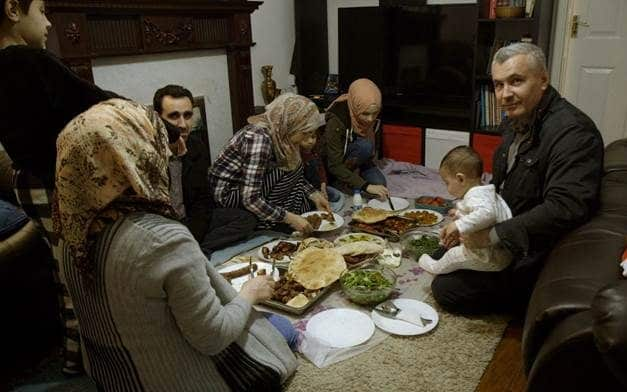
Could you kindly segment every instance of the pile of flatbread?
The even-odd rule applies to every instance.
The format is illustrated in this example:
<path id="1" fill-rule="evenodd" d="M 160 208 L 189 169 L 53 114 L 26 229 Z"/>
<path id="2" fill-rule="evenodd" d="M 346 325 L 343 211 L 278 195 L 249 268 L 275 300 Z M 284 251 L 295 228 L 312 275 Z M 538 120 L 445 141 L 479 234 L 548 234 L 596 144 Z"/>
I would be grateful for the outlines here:
<path id="1" fill-rule="evenodd" d="M 326 248 L 322 249 L 313 247 L 304 250 L 296 255 L 289 266 L 289 274 L 299 283 L 307 289 L 312 290 L 320 289 L 328 286 L 339 279 L 340 275 L 348 268 L 342 255 L 336 249 Z"/>

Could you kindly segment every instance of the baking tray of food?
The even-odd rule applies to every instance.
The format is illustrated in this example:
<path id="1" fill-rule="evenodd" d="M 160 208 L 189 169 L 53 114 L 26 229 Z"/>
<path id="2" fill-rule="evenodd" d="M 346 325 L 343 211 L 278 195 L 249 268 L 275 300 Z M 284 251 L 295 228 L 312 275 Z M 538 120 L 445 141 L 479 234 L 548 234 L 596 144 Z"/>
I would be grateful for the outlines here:
<path id="1" fill-rule="evenodd" d="M 319 301 L 337 285 L 337 281 L 321 289 L 315 291 L 311 297 L 303 293 L 308 290 L 303 288 L 302 292 L 308 299 L 306 303 L 299 307 L 287 305 L 287 304 L 277 299 L 267 300 L 261 303 L 264 305 L 272 308 L 281 310 L 290 314 L 301 315 L 308 311 L 313 305 Z M 280 286 L 281 280 L 275 284 L 275 295 L 279 295 Z M 293 281 L 291 282 L 298 283 Z"/>
<path id="2" fill-rule="evenodd" d="M 385 237 L 392 242 L 398 242 L 403 234 L 420 226 L 419 223 L 411 219 L 396 216 L 392 216 L 376 223 L 365 223 L 352 220 L 349 225 L 353 231 L 361 231 L 367 233 Z"/>

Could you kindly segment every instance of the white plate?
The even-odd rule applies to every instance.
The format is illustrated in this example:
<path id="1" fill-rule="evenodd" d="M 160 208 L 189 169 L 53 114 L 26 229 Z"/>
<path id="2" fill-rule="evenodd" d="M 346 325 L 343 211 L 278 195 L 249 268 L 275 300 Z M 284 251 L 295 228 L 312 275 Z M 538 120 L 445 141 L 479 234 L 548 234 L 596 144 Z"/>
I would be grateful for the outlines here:
<path id="1" fill-rule="evenodd" d="M 367 314 L 353 309 L 338 308 L 324 311 L 317 314 L 310 319 L 307 324 L 306 331 L 330 347 L 341 348 L 356 346 L 365 342 L 371 337 L 374 332 L 375 327 L 373 322 Z"/>
<path id="2" fill-rule="evenodd" d="M 272 259 L 264 257 L 262 250 L 263 247 L 267 247 L 271 251 L 280 242 L 287 242 L 292 243 L 297 245 L 301 242 L 294 240 L 278 239 L 265 244 L 261 246 L 258 250 L 257 255 L 259 259 L 267 262 L 272 263 Z M 280 264 L 283 265 L 291 263 L 291 257 L 285 256 L 283 258 L 275 261 L 275 266 Z"/>
<path id="3" fill-rule="evenodd" d="M 342 227 L 344 223 L 344 219 L 336 213 L 332 213 L 336 222 L 332 223 L 326 220 L 323 220 L 319 228 L 314 231 L 320 232 L 331 231 L 336 229 Z M 306 218 L 308 216 L 312 215 L 326 213 L 322 211 L 311 211 L 302 214 L 301 216 Z"/>
<path id="4" fill-rule="evenodd" d="M 248 274 L 235 278 L 230 281 L 231 285 L 239 292 L 243 284 L 250 279 L 250 275 Z M 219 273 L 234 271 L 244 267 L 248 267 L 248 263 L 240 263 L 227 266 L 218 270 Z M 272 269 L 272 264 L 264 262 L 254 262 L 258 267 L 257 271 L 265 269 L 267 274 L 269 275 Z M 275 280 L 278 281 L 280 277 L 278 269 L 275 268 L 274 277 Z M 257 272 L 255 272 L 254 276 L 257 276 Z"/>
<path id="5" fill-rule="evenodd" d="M 385 248 L 386 244 L 386 240 L 381 237 L 374 235 L 366 233 L 349 233 L 337 237 L 334 241 L 334 246 L 339 246 L 354 242 L 364 241 L 371 242 L 378 244 Z"/>
<path id="6" fill-rule="evenodd" d="M 436 216 L 437 218 L 436 222 L 431 224 L 421 224 L 419 223 L 420 226 L 432 226 L 436 225 L 440 223 L 444 220 L 444 216 L 440 213 L 436 211 L 425 209 L 409 209 L 399 214 L 400 216 L 404 216 L 406 213 L 413 212 L 424 212 L 432 214 Z"/>
<path id="7" fill-rule="evenodd" d="M 380 209 L 388 211 L 392 211 L 392 210 L 387 199 L 383 201 L 376 199 L 371 199 L 368 203 L 369 207 Z M 397 197 L 391 197 L 392 202 L 394 206 L 394 211 L 400 211 L 405 209 L 409 206 L 409 202 L 406 199 Z"/>
<path id="8" fill-rule="evenodd" d="M 384 265 L 395 268 L 400 266 L 401 263 L 402 253 L 400 250 L 396 249 L 386 248 L 382 254 L 377 257 L 377 262 L 382 265 Z"/>
<path id="9" fill-rule="evenodd" d="M 439 320 L 437 312 L 429 305 L 423 302 L 412 299 L 399 298 L 393 300 L 394 305 L 403 310 L 411 312 L 423 317 L 423 318 L 432 320 L 433 322 L 421 327 L 401 320 L 391 319 L 383 316 L 374 310 L 371 314 L 372 319 L 377 327 L 389 333 L 399 335 L 403 335 L 407 336 L 424 334 L 432 330 L 437 324 Z"/>

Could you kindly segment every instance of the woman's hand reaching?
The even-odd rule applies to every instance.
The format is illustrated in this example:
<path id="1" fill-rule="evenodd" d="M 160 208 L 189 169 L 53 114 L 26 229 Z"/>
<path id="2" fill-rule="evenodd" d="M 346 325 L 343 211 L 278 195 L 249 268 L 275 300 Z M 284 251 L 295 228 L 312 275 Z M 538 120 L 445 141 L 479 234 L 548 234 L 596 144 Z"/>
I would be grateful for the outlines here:
<path id="1" fill-rule="evenodd" d="M 243 284 L 239 295 L 247 300 L 253 305 L 271 298 L 274 291 L 275 282 L 272 276 L 267 275 L 265 276 L 257 276 L 247 281 Z"/>
<path id="2" fill-rule="evenodd" d="M 326 212 L 331 213 L 331 208 L 328 200 L 326 196 L 326 192 L 324 195 L 322 192 L 317 191 L 317 192 L 312 193 L 309 197 L 311 201 L 315 204 L 317 210 Z"/>
<path id="3" fill-rule="evenodd" d="M 376 195 L 378 199 L 383 200 L 387 199 L 389 196 L 389 192 L 387 188 L 385 186 L 381 185 L 375 185 L 371 184 L 366 187 L 366 191 L 371 194 Z"/>
<path id="4" fill-rule="evenodd" d="M 309 222 L 304 218 L 291 212 L 287 212 L 285 217 L 284 222 L 291 226 L 294 230 L 298 231 L 306 235 L 312 232 L 313 228 Z"/>

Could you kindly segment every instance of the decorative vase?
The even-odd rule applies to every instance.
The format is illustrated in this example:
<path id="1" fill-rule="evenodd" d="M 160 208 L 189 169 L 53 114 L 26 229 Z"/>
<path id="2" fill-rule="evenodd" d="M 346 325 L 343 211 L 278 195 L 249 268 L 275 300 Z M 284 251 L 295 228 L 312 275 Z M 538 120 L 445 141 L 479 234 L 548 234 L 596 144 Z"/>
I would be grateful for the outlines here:
<path id="1" fill-rule="evenodd" d="M 265 65 L 261 67 L 261 71 L 264 77 L 261 87 L 262 94 L 265 104 L 268 104 L 274 100 L 280 93 L 280 89 L 276 89 L 276 82 L 272 78 L 272 73 L 273 65 Z"/>

